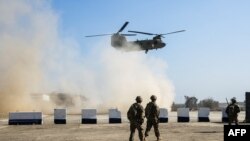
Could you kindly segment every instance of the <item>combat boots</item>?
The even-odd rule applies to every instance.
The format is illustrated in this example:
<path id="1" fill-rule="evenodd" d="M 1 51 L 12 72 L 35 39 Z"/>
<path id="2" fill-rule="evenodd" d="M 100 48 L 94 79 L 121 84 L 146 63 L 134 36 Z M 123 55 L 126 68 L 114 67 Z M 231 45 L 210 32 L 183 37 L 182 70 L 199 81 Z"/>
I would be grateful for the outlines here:
<path id="1" fill-rule="evenodd" d="M 161 137 L 157 137 L 157 141 L 160 141 L 161 139 Z M 146 136 L 143 141 L 147 141 Z"/>
<path id="2" fill-rule="evenodd" d="M 161 139 L 161 137 L 157 137 L 157 141 L 160 141 Z"/>

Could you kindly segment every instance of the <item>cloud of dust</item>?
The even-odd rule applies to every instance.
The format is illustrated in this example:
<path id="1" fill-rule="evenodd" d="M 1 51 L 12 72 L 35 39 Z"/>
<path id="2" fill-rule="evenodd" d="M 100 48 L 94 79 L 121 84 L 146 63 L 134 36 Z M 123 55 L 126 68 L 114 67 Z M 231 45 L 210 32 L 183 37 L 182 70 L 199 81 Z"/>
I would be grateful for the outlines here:
<path id="1" fill-rule="evenodd" d="M 6 112 L 14 110 L 18 110 L 23 108 L 30 109 L 30 100 L 27 94 L 33 90 L 37 89 L 42 78 L 42 72 L 40 66 L 40 47 L 43 41 L 42 37 L 38 37 L 38 34 L 34 34 L 38 29 L 40 27 L 34 27 L 40 25 L 33 23 L 37 21 L 39 15 L 35 15 L 38 13 L 32 13 L 32 7 L 22 1 L 5 1 L 1 0 L 0 3 L 0 97 L 1 95 L 0 104 L 0 112 Z"/>
<path id="2" fill-rule="evenodd" d="M 105 41 L 101 41 L 92 47 L 91 51 L 87 56 L 80 53 L 79 45 L 72 39 L 59 36 L 58 25 L 59 16 L 51 9 L 49 1 L 38 1 L 0 0 L 0 97 L 0 112 L 39 110 L 53 111 L 56 106 L 53 102 L 48 103 L 48 98 L 43 102 L 35 101 L 31 94 L 37 93 L 41 94 L 47 94 L 55 91 L 59 91 L 64 93 L 81 95 L 86 97 L 87 101 L 75 100 L 75 105 L 73 109 L 80 112 L 81 108 L 98 108 L 99 111 L 106 110 L 111 107 L 126 111 L 129 106 L 134 102 L 137 95 L 143 96 L 143 105 L 150 101 L 149 97 L 153 94 L 158 97 L 157 103 L 162 107 L 170 107 L 174 98 L 174 88 L 166 75 L 167 63 L 159 58 L 151 57 L 141 52 L 122 52 L 110 47 L 109 43 Z"/>
<path id="3" fill-rule="evenodd" d="M 114 49 L 110 47 L 101 46 L 108 43 L 100 43 L 100 45 L 94 45 L 98 48 L 95 55 L 95 65 L 99 66 L 94 70 L 96 78 L 95 83 L 96 89 L 95 87 L 96 92 L 92 92 L 93 101 L 95 101 L 94 105 L 100 105 L 99 107 L 109 108 L 117 106 L 116 107 L 124 111 L 135 101 L 135 97 L 139 95 L 143 97 L 143 105 L 150 101 L 150 96 L 154 94 L 158 97 L 157 103 L 162 107 L 170 107 L 173 101 L 174 95 L 174 87 L 166 76 L 166 72 L 167 66 L 165 61 L 158 58 L 151 57 L 143 52 L 122 52 Z M 96 101 L 95 99 L 101 99 Z"/>

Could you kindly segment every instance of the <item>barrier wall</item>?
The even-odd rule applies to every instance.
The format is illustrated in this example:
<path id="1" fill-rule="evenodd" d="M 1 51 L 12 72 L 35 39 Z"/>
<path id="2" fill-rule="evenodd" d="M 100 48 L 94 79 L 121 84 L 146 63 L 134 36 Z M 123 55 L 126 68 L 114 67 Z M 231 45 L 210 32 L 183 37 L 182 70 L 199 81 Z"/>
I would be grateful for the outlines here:
<path id="1" fill-rule="evenodd" d="M 178 108 L 177 111 L 177 122 L 189 122 L 190 121 L 189 114 L 189 108 Z"/>
<path id="2" fill-rule="evenodd" d="M 122 122 L 121 117 L 121 112 L 117 109 L 109 109 L 109 123 L 121 123 Z"/>
<path id="3" fill-rule="evenodd" d="M 168 121 L 168 110 L 165 108 L 160 108 L 159 122 L 162 123 L 167 123 Z"/>
<path id="4" fill-rule="evenodd" d="M 205 107 L 202 107 L 198 109 L 198 122 L 209 122 L 210 121 L 209 117 L 210 109 Z"/>
<path id="5" fill-rule="evenodd" d="M 11 125 L 15 125 L 38 124 L 42 124 L 43 121 L 42 116 L 42 112 L 10 112 L 9 115 L 8 124 Z M 82 109 L 81 112 L 81 123 L 84 124 L 96 124 L 97 122 L 97 110 L 95 109 Z M 67 113 L 66 109 L 54 109 L 54 123 L 57 124 L 66 124 L 67 122 Z M 190 121 L 190 117 L 189 108 L 178 108 L 177 111 L 177 122 L 188 122 Z M 195 118 L 198 118 L 198 122 L 210 122 L 210 118 L 209 116 L 210 112 L 209 108 L 202 107 L 198 109 L 198 117 L 195 116 Z M 122 123 L 122 117 L 121 112 L 117 109 L 109 109 L 109 123 Z M 167 123 L 169 120 L 168 115 L 169 117 L 169 111 L 165 108 L 160 108 L 159 122 L 162 123 Z M 222 117 L 220 117 L 219 118 L 221 118 L 222 122 L 228 122 L 228 117 L 226 113 L 225 112 L 225 108 L 223 108 L 221 112 Z M 173 115 L 172 118 L 176 118 Z M 217 119 L 218 119 L 218 115 L 217 117 L 216 115 Z"/>
<path id="6" fill-rule="evenodd" d="M 96 124 L 97 122 L 96 113 L 97 113 L 96 109 L 82 109 L 82 124 Z"/>
<path id="7" fill-rule="evenodd" d="M 57 124 L 66 124 L 66 109 L 54 109 L 54 123 Z"/>
<path id="8" fill-rule="evenodd" d="M 25 125 L 38 124 L 42 124 L 42 112 L 10 112 L 9 115 L 9 119 L 8 124 L 11 125 Z"/>

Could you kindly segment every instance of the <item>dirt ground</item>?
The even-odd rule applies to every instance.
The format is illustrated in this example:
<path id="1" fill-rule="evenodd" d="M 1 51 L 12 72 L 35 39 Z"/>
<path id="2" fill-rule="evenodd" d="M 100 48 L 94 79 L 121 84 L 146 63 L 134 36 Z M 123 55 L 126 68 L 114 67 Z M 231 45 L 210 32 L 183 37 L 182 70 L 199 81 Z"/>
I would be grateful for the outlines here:
<path id="1" fill-rule="evenodd" d="M 43 117 L 43 125 L 8 125 L 8 120 L 4 119 L 0 120 L 0 141 L 127 141 L 129 136 L 129 124 L 124 117 L 122 124 L 107 124 L 107 116 L 98 116 L 98 124 L 91 125 L 87 124 L 80 124 L 81 115 L 73 115 L 67 116 L 67 125 L 57 125 L 53 124 L 53 115 Z M 195 117 L 196 113 L 191 113 L 190 116 L 191 121 L 187 123 L 180 123 L 176 122 L 175 117 L 176 113 L 170 113 L 169 118 L 171 118 L 168 123 L 160 123 L 160 130 L 162 141 L 199 141 L 203 140 L 208 141 L 223 141 L 223 127 L 224 123 L 219 122 L 221 118 L 220 113 L 213 113 L 211 118 L 211 122 L 197 122 Z M 153 129 L 152 129 L 149 136 L 148 141 L 155 141 L 156 139 L 154 135 Z M 241 113 L 240 120 L 243 120 L 244 113 Z M 138 135 L 136 132 L 135 141 L 138 141 Z M 145 128 L 145 122 L 144 125 Z"/>

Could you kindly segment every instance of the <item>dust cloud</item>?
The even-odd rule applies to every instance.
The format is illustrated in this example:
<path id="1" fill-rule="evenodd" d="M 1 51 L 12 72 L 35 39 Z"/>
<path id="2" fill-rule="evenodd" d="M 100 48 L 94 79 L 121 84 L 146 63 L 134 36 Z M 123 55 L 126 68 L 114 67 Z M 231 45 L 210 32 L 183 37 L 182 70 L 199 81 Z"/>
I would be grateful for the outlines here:
<path id="1" fill-rule="evenodd" d="M 55 104 L 49 97 L 51 93 L 58 92 L 73 96 L 73 104 L 70 108 L 80 112 L 81 108 L 96 108 L 100 111 L 104 111 L 110 108 L 117 108 L 124 111 L 135 101 L 135 97 L 139 95 L 143 97 L 143 105 L 150 101 L 149 97 L 153 94 L 158 97 L 158 102 L 160 106 L 169 108 L 173 101 L 174 97 L 174 88 L 166 74 L 167 65 L 165 61 L 159 58 L 152 57 L 141 52 L 125 52 L 119 51 L 111 47 L 109 42 L 105 41 L 100 41 L 91 47 L 88 55 L 84 55 L 78 44 L 73 39 L 60 36 L 58 28 L 59 16 L 51 7 L 49 1 L 11 0 L 0 0 L 0 97 L 0 113 L 5 113 L 13 111 L 28 111 L 32 110 L 53 111 L 54 108 L 61 107 Z M 78 98 L 75 95 L 84 97 L 84 99 Z"/>

